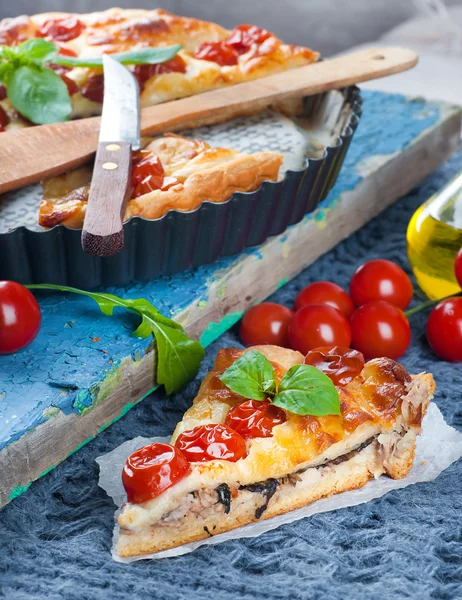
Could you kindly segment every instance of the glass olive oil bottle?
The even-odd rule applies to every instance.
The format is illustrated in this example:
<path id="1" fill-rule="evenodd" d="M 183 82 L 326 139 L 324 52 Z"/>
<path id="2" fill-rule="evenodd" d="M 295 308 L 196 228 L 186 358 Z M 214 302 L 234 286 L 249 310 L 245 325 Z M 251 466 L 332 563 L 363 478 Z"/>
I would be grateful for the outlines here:
<path id="1" fill-rule="evenodd" d="M 454 262 L 457 253 L 462 246 L 462 171 L 445 186 L 420 207 L 414 214 L 410 221 L 407 231 L 407 244 L 409 260 L 418 283 L 421 288 L 428 297 L 435 300 L 461 291 L 454 274 Z"/>

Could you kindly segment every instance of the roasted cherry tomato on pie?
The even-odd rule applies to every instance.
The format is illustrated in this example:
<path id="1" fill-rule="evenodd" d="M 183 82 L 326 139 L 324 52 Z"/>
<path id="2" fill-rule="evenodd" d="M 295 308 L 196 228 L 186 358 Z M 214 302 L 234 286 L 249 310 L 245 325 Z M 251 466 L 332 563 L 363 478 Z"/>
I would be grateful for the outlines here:
<path id="1" fill-rule="evenodd" d="M 161 189 L 165 190 L 178 183 L 177 179 L 173 177 L 164 176 L 164 168 L 158 156 L 149 150 L 141 150 L 133 154 L 132 163 L 132 173 L 131 178 L 132 190 L 132 199 L 153 191 Z"/>
<path id="2" fill-rule="evenodd" d="M 302 354 L 306 354 L 312 349 L 324 346 L 350 346 L 351 338 L 351 329 L 348 320 L 336 309 L 331 306 L 324 304 L 312 304 L 303 307 L 295 313 L 294 318 L 290 321 L 288 331 L 290 347 L 301 352 Z"/>
<path id="3" fill-rule="evenodd" d="M 38 29 L 38 35 L 41 37 L 51 38 L 52 40 L 64 42 L 69 41 L 78 37 L 84 31 L 86 27 L 84 23 L 78 19 L 72 16 L 55 19 L 50 19 L 43 22 Z"/>
<path id="4" fill-rule="evenodd" d="M 322 347 L 311 350 L 305 357 L 304 363 L 315 367 L 327 375 L 333 382 L 337 386 L 341 387 L 346 385 L 362 372 L 365 362 L 364 356 L 360 352 L 346 347 L 336 346 L 332 347 Z"/>
<path id="5" fill-rule="evenodd" d="M 0 281 L 0 354 L 6 354 L 18 351 L 30 344 L 35 338 L 39 331 L 41 323 L 41 314 L 39 306 L 36 300 L 30 291 L 18 283 L 10 281 Z"/>
<path id="6" fill-rule="evenodd" d="M 77 83 L 72 79 L 66 75 L 64 74 L 59 74 L 62 80 L 66 85 L 69 95 L 71 96 L 77 93 L 79 90 Z"/>
<path id="7" fill-rule="evenodd" d="M 461 248 L 458 253 L 456 257 L 455 264 L 455 273 L 457 281 L 460 287 L 462 288 L 462 248 Z"/>
<path id="8" fill-rule="evenodd" d="M 269 344 L 288 347 L 288 331 L 289 323 L 294 315 L 293 311 L 282 305 L 270 302 L 264 302 L 249 309 L 243 316 L 240 327 L 240 337 L 243 343 L 248 346 L 254 345 Z"/>
<path id="9" fill-rule="evenodd" d="M 226 45 L 230 46 L 236 50 L 238 54 L 244 54 L 250 49 L 253 44 L 260 44 L 273 35 L 266 30 L 253 25 L 243 24 L 236 27 L 225 41 Z"/>
<path id="10" fill-rule="evenodd" d="M 165 490 L 178 482 L 191 472 L 191 468 L 187 460 L 178 448 L 168 444 L 155 443 L 139 449 L 129 456 L 122 471 L 122 480 L 127 496 L 128 501 L 136 504 L 143 503 L 158 496 Z"/>
<path id="11" fill-rule="evenodd" d="M 200 425 L 188 431 L 181 433 L 176 440 L 175 445 L 183 454 L 189 462 L 202 462 L 220 459 L 235 462 L 247 455 L 245 440 L 241 435 L 226 425 L 218 424 L 209 424 L 205 425 Z"/>
<path id="12" fill-rule="evenodd" d="M 86 82 L 82 85 L 81 92 L 82 96 L 90 100 L 98 103 L 102 103 L 104 98 L 104 75 L 101 73 L 97 73 L 90 76 Z"/>
<path id="13" fill-rule="evenodd" d="M 354 305 L 349 295 L 337 284 L 327 281 L 317 281 L 303 288 L 296 297 L 294 306 L 296 311 L 306 305 L 313 304 L 327 304 L 339 310 L 346 318 L 350 318 L 354 310 Z"/>
<path id="14" fill-rule="evenodd" d="M 455 362 L 462 361 L 462 297 L 453 297 L 442 301 L 436 305 L 430 314 L 427 324 L 426 332 L 428 341 L 436 355 L 446 361 Z"/>
<path id="15" fill-rule="evenodd" d="M 286 419 L 285 411 L 271 404 L 268 400 L 264 401 L 248 400 L 233 407 L 228 413 L 225 420 L 225 424 L 238 433 L 245 439 L 263 437 L 271 437 L 273 428 L 277 425 L 284 423 Z"/>
<path id="16" fill-rule="evenodd" d="M 213 42 L 204 42 L 199 45 L 194 54 L 195 58 L 214 62 L 221 66 L 232 66 L 237 64 L 239 55 L 237 51 L 231 46 L 227 45 L 226 41 L 217 41 Z"/>
<path id="17" fill-rule="evenodd" d="M 172 59 L 163 63 L 155 64 L 148 64 L 136 65 L 133 72 L 141 88 L 145 85 L 143 84 L 152 77 L 157 75 L 175 72 L 184 73 L 186 72 L 186 64 L 182 57 L 176 54 Z"/>
<path id="18" fill-rule="evenodd" d="M 384 301 L 404 310 L 409 304 L 413 295 L 413 287 L 410 279 L 400 266 L 388 260 L 379 259 L 369 261 L 359 267 L 354 274 L 350 283 L 350 295 L 355 305 L 360 306 L 369 302 Z"/>
<path id="19" fill-rule="evenodd" d="M 4 109 L 0 106 L 0 132 L 5 131 L 6 125 L 8 125 L 9 121 L 9 118 Z"/>
<path id="20" fill-rule="evenodd" d="M 67 56 L 76 57 L 78 56 L 76 52 L 70 48 L 65 45 L 55 41 L 55 45 L 59 48 L 58 54 L 60 55 Z"/>
<path id="21" fill-rule="evenodd" d="M 402 356 L 409 346 L 411 335 L 409 322 L 403 311 L 387 302 L 379 301 L 366 304 L 357 309 L 351 318 L 352 338 L 352 347 L 361 352 L 367 360 L 379 357 L 385 357 L 396 359 Z"/>

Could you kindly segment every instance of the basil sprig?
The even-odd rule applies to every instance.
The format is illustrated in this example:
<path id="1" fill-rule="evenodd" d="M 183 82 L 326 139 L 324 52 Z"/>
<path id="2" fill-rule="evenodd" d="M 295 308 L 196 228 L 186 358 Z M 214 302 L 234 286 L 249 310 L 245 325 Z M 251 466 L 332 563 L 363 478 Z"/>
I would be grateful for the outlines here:
<path id="1" fill-rule="evenodd" d="M 205 352 L 203 347 L 196 341 L 189 338 L 180 324 L 164 316 L 147 300 L 142 298 L 136 299 L 121 298 L 111 294 L 103 293 L 88 292 L 71 287 L 48 284 L 34 284 L 25 286 L 30 289 L 55 290 L 66 292 L 70 292 L 89 297 L 96 301 L 102 313 L 112 317 L 114 308 L 119 307 L 130 311 L 141 317 L 141 323 L 132 335 L 137 337 L 146 338 L 153 335 L 155 339 L 157 348 L 157 383 L 164 384 L 167 394 L 178 391 L 196 375 Z"/>
<path id="2" fill-rule="evenodd" d="M 339 395 L 331 379 L 313 366 L 302 364 L 291 367 L 284 375 L 278 387 L 275 378 L 274 370 L 269 360 L 260 352 L 252 350 L 245 353 L 228 368 L 222 375 L 220 379 L 230 390 L 246 398 L 262 401 L 268 399 L 275 405 L 288 411 L 302 415 L 320 416 L 341 414 L 340 408 Z"/>
<path id="3" fill-rule="evenodd" d="M 102 57 L 86 58 L 59 55 L 60 48 L 53 43 L 40 38 L 28 40 L 16 46 L 0 46 L 0 82 L 6 86 L 9 100 L 17 110 L 35 124 L 45 124 L 59 122 L 69 119 L 72 109 L 71 99 L 66 85 L 58 74 L 46 65 L 58 65 L 70 67 L 103 67 Z M 159 48 L 147 48 L 110 55 L 124 64 L 159 64 L 172 59 L 181 48 L 180 44 Z"/>

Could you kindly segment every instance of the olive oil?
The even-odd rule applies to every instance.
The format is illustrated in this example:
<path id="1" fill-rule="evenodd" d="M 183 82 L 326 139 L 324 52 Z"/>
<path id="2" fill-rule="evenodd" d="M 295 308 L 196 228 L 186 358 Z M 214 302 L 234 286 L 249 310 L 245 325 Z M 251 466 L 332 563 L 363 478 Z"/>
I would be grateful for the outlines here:
<path id="1" fill-rule="evenodd" d="M 456 280 L 454 270 L 454 262 L 457 253 L 462 246 L 462 172 L 455 177 L 443 188 L 422 205 L 413 215 L 407 229 L 407 244 L 409 260 L 418 283 L 425 294 L 431 299 L 439 299 L 445 296 L 459 292 L 460 288 Z"/>

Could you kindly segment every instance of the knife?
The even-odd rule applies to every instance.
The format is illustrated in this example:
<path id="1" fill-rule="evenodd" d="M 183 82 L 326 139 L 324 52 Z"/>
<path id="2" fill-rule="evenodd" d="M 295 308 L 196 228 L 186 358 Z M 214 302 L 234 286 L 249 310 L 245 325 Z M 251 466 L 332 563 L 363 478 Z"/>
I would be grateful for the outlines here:
<path id="1" fill-rule="evenodd" d="M 140 148 L 140 122 L 139 89 L 137 81 L 127 68 L 105 53 L 103 57 L 104 77 L 104 97 L 98 145 L 81 240 L 83 250 L 88 254 L 95 256 L 110 256 L 119 252 L 124 244 L 123 218 L 130 191 L 131 161 L 131 152 Z"/>

